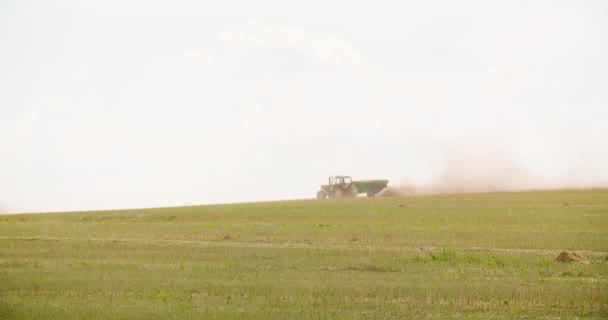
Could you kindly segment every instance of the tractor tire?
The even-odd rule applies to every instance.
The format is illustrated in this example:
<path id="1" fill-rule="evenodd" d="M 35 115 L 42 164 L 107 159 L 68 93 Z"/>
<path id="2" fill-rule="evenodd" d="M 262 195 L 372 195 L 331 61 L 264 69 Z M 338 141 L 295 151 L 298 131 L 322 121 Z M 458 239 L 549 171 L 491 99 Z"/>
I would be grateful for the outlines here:
<path id="1" fill-rule="evenodd" d="M 341 188 L 334 188 L 333 192 L 331 197 L 337 199 L 342 198 L 344 193 Z"/>
<path id="2" fill-rule="evenodd" d="M 353 184 L 351 184 L 345 191 L 345 197 L 356 197 L 358 193 L 358 191 L 355 185 Z"/>
<path id="3" fill-rule="evenodd" d="M 323 200 L 327 198 L 327 195 L 325 191 L 323 190 L 321 190 L 317 192 L 317 199 L 319 200 Z"/>

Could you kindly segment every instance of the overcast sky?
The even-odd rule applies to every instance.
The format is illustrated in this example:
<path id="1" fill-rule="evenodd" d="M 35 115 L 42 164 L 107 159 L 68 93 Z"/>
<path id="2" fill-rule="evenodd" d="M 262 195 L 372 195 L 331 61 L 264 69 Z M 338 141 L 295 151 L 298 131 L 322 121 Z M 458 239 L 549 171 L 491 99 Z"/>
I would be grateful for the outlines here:
<path id="1" fill-rule="evenodd" d="M 608 1 L 299 1 L 111 1 L 27 1 L 5 0 L 0 1 L 0 211 L 7 213 L 128 208 L 303 198 L 312 198 L 329 174 L 350 174 L 356 179 L 387 178 L 393 185 L 441 183 L 444 179 L 472 179 L 486 184 L 509 179 L 509 189 L 608 186 Z"/>

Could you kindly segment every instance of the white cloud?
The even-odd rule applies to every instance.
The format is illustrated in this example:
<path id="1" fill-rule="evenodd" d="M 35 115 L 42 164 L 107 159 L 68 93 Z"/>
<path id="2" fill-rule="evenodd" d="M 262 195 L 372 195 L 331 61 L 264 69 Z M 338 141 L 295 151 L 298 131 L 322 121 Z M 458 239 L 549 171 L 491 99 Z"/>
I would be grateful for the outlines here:
<path id="1" fill-rule="evenodd" d="M 298 29 L 255 22 L 235 26 L 224 32 L 223 41 L 227 48 L 235 50 L 253 62 L 282 67 L 290 65 L 294 68 L 316 66 L 322 67 L 335 66 L 364 66 L 368 64 L 367 60 L 353 49 L 350 44 L 336 37 L 319 37 Z"/>

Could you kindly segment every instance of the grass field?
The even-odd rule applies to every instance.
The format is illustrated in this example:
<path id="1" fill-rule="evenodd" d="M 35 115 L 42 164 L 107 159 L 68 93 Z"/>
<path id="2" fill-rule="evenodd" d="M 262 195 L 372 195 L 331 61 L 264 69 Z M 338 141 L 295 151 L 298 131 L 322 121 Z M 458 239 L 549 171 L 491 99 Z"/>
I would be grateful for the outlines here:
<path id="1" fill-rule="evenodd" d="M 608 318 L 608 189 L 595 190 L 427 196 L 317 201 L 294 201 L 136 210 L 0 216 L 0 319 L 228 319 L 232 318 L 263 319 L 290 318 L 318 319 L 397 318 L 549 318 Z M 584 256 L 586 262 L 560 263 L 554 259 L 563 250 L 576 251 Z"/>

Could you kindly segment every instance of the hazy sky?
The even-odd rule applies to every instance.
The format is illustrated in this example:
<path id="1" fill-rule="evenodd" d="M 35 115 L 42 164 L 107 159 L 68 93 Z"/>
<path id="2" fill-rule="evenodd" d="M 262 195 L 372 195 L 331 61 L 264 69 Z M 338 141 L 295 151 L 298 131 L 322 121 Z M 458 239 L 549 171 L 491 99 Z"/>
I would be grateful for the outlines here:
<path id="1" fill-rule="evenodd" d="M 508 178 L 510 188 L 608 185 L 608 1 L 299 1 L 101 1 L 24 1 L 4 0 L 0 2 L 0 212 L 22 212 L 123 208 L 285 199 L 313 197 L 329 174 L 349 174 L 356 178 L 387 178 L 394 184 L 430 184 L 447 179 L 471 179 L 485 183 Z"/>

